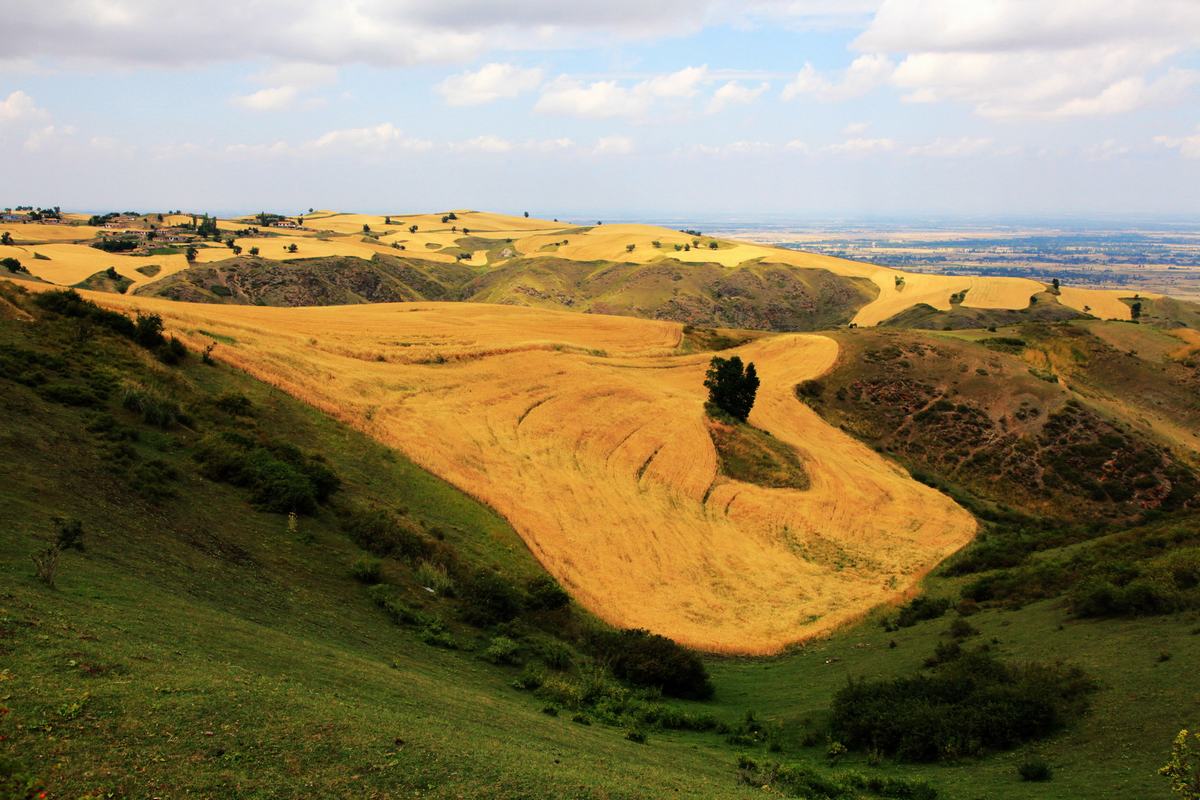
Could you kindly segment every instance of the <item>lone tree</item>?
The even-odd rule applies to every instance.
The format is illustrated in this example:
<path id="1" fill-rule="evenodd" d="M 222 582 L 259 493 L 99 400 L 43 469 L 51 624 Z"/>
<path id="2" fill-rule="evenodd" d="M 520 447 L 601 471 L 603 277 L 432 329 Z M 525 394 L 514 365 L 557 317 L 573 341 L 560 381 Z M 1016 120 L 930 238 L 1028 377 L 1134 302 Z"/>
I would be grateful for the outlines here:
<path id="1" fill-rule="evenodd" d="M 704 383 L 709 392 L 709 404 L 737 419 L 744 421 L 752 409 L 760 382 L 753 362 L 743 366 L 743 362 L 737 355 L 727 359 L 715 357 L 711 360 Z"/>

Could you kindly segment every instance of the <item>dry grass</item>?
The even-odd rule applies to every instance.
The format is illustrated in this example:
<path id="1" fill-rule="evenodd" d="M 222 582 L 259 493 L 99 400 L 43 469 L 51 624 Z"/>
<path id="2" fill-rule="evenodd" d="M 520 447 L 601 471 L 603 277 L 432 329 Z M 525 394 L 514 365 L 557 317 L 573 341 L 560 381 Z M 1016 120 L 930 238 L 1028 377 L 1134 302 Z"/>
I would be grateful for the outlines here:
<path id="1" fill-rule="evenodd" d="M 837 357 L 838 345 L 826 336 L 784 335 L 760 339 L 733 351 L 757 363 L 764 381 L 750 422 L 798 451 L 810 479 L 810 490 L 767 488 L 721 477 L 703 406 L 706 355 L 677 355 L 682 329 L 673 323 L 486 305 L 433 303 L 289 309 L 196 305 L 108 295 L 91 295 L 106 306 L 155 310 L 179 333 L 199 344 L 198 328 L 234 337 L 238 344 L 218 346 L 216 354 L 397 447 L 415 461 L 498 510 L 513 524 L 534 554 L 585 606 L 613 624 L 649 628 L 705 650 L 763 654 L 828 631 L 911 589 L 926 570 L 971 539 L 976 525 L 968 513 L 825 422 L 794 398 L 794 384 L 827 371 Z"/>

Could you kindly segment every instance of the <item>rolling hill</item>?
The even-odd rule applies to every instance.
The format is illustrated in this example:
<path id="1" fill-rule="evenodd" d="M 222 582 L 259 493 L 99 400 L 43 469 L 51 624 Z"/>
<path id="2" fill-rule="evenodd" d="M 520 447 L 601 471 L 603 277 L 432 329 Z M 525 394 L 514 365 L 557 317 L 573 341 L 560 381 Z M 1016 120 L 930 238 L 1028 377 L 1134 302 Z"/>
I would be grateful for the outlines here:
<path id="1" fill-rule="evenodd" d="M 801 455 L 805 489 L 771 489 L 723 474 L 727 452 L 682 428 L 659 433 L 663 414 L 689 420 L 705 355 L 681 355 L 720 337 L 667 323 L 482 305 L 440 304 L 303 309 L 196 306 L 94 292 L 107 305 L 164 312 L 171 330 L 196 344 L 218 341 L 209 366 L 194 352 L 172 367 L 144 345 L 108 332 L 109 317 L 84 326 L 71 303 L 42 302 L 5 284 L 0 336 L 3 405 L 25 423 L 3 429 L 3 522 L 0 630 L 5 713 L 0 722 L 0 785 L 7 792 L 295 796 L 298 790 L 329 796 L 761 796 L 763 774 L 784 795 L 860 796 L 1114 798 L 1155 795 L 1168 742 L 1196 708 L 1188 672 L 1199 652 L 1197 600 L 1185 580 L 1195 541 L 1194 512 L 1110 498 L 1096 518 L 1072 520 L 1086 500 L 1070 486 L 1042 511 L 1004 482 L 973 481 L 957 462 L 904 449 L 905 432 L 840 387 L 883 380 L 920 381 L 989 417 L 1015 414 L 1027 394 L 1041 411 L 1029 434 L 1072 401 L 1122 429 L 1122 441 L 1168 466 L 1163 429 L 1093 402 L 1107 367 L 1100 354 L 1138 349 L 1143 381 L 1183 403 L 1190 339 L 1128 324 L 1082 322 L 1090 356 L 1056 384 L 1033 375 L 1073 334 L 1058 326 L 965 333 L 850 330 L 826 336 L 722 336 L 771 373 L 750 421 Z M 723 576 L 722 599 L 759 600 L 752 588 L 812 562 L 826 591 L 857 594 L 865 619 L 771 658 L 706 657 L 715 697 L 688 701 L 615 681 L 613 654 L 594 649 L 607 629 L 583 608 L 544 605 L 543 567 L 570 576 L 552 529 L 540 541 L 407 459 L 405 452 L 434 464 L 454 451 L 480 496 L 493 469 L 516 470 L 527 506 L 544 495 L 542 461 L 554 455 L 567 492 L 621 492 L 640 515 L 701 504 L 680 487 L 714 479 L 705 510 L 720 522 L 718 495 L 731 499 L 728 559 L 748 559 Z M 1065 658 L 1097 680 L 1089 711 L 1048 737 L 935 765 L 858 751 L 829 757 L 830 702 L 846 684 L 931 674 L 922 663 L 976 643 L 1012 662 Z M 816 546 L 750 564 L 755 548 L 790 537 L 789 513 L 863 532 L 874 481 L 882 514 L 906 492 L 918 503 L 906 516 L 977 524 L 950 497 L 974 512 L 983 535 L 924 580 L 920 601 L 875 609 L 857 581 L 876 565 L 853 562 L 843 541 L 840 567 Z M 698 557 L 634 532 L 608 582 L 644 601 L 657 569 Z M 254 487 L 269 474 L 300 479 L 294 465 L 337 488 L 292 520 Z M 65 522 L 82 521 L 84 549 L 63 551 L 55 590 L 38 583 L 29 561 Z M 626 407 L 642 430 L 616 451 L 588 432 L 592 416 Z M 577 554 L 602 563 L 616 549 L 573 526 Z M 1054 768 L 1051 783 L 1023 783 L 1016 767 L 1039 758 Z M 559 400 L 522 391 L 534 373 L 565 391 Z M 930 442 L 954 425 L 916 414 Z M 897 458 L 943 492 L 927 490 L 886 459 Z M 607 386 L 622 403 L 585 404 Z M 494 618 L 505 583 L 516 605 Z M 683 579 L 675 587 L 695 597 L 706 585 Z M 570 500 L 559 514 L 594 513 Z M 898 540 L 890 553 L 932 542 Z M 493 459 L 512 447 L 515 467 Z M 861 445 L 818 414 L 862 437 Z M 1122 605 L 1149 596 L 1158 606 Z M 1176 450 L 1179 470 L 1194 462 Z"/>
<path id="2" fill-rule="evenodd" d="M 316 286 L 306 268 L 295 274 L 287 267 L 299 259 L 327 259 L 332 270 L 375 285 L 388 299 L 416 299 L 390 295 L 417 292 L 420 299 L 438 299 L 401 279 L 407 290 L 395 285 L 395 267 L 381 257 L 399 257 L 425 276 L 434 271 L 433 263 L 473 270 L 473 280 L 457 270 L 458 299 L 625 314 L 705 324 L 780 330 L 812 330 L 848 321 L 858 326 L 875 326 L 917 308 L 961 316 L 967 311 L 1029 311 L 1045 319 L 1045 305 L 1060 306 L 1059 317 L 1081 314 L 1110 319 L 1130 319 L 1130 307 L 1119 292 L 1067 286 L 1048 298 L 1045 284 L 1022 278 L 932 275 L 913 273 L 804 252 L 637 224 L 583 225 L 461 210 L 442 214 L 368 215 L 321 211 L 302 217 L 302 228 L 261 228 L 255 217 L 216 221 L 217 241 L 196 241 L 192 271 L 175 280 L 168 279 L 189 266 L 180 246 L 157 248 L 145 236 L 160 225 L 150 214 L 129 223 L 142 236 L 132 253 L 107 253 L 91 247 L 101 234 L 87 226 L 5 222 L 0 229 L 12 233 L 15 244 L 0 247 L 0 257 L 17 257 L 40 279 L 71 286 L 111 266 L 134 281 L 134 291 L 189 299 L 294 304 L 358 301 L 354 288 Z M 226 273 L 239 275 L 240 293 L 227 296 L 210 291 Z M 161 225 L 188 225 L 188 216 L 165 217 Z M 152 276 L 137 271 L 150 263 L 161 269 Z M 234 260 L 239 251 L 256 257 L 257 261 Z M 64 232 L 78 229 L 77 241 Z"/>

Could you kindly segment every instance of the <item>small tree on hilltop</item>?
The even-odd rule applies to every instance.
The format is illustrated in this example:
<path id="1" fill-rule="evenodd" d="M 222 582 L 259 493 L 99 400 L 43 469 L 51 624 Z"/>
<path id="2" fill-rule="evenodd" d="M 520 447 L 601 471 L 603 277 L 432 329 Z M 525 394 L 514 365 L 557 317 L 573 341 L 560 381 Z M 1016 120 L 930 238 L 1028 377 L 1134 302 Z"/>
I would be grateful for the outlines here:
<path id="1" fill-rule="evenodd" d="M 13 240 L 10 232 L 4 231 L 6 232 L 0 233 L 0 245 L 13 245 Z"/>
<path id="2" fill-rule="evenodd" d="M 709 404 L 739 420 L 745 421 L 753 406 L 760 382 L 753 362 L 744 366 L 740 357 L 734 356 L 728 359 L 715 357 L 711 360 L 704 383 L 709 392 Z"/>

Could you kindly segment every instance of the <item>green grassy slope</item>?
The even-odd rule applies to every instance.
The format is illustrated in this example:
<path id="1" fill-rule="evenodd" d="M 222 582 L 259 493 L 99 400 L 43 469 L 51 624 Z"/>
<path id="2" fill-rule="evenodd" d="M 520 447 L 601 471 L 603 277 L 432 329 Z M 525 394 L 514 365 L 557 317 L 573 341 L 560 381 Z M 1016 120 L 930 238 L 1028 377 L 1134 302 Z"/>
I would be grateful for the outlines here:
<path id="1" fill-rule="evenodd" d="M 630 797 L 700 791 L 709 796 L 739 796 L 730 759 L 713 735 L 655 734 L 645 747 L 626 740 L 623 729 L 543 715 L 544 702 L 510 687 L 517 668 L 492 666 L 479 657 L 488 635 L 452 621 L 461 650 L 437 649 L 389 622 L 349 571 L 362 555 L 327 508 L 289 528 L 286 516 L 256 511 L 238 489 L 200 477 L 192 460 L 192 430 L 219 428 L 227 422 L 210 401 L 232 392 L 249 398 L 256 427 L 323 456 L 345 483 L 339 495 L 407 509 L 407 517 L 443 536 L 468 561 L 519 579 L 541 571 L 511 529 L 496 515 L 389 451 L 265 385 L 194 357 L 169 369 L 132 344 L 98 334 L 79 344 L 73 322 L 0 322 L 0 355 L 23 351 L 63 357 L 69 365 L 32 387 L 16 383 L 7 367 L 0 391 L 6 414 L 0 438 L 0 706 L 0 796 L 23 797 L 26 783 L 55 797 L 175 795 L 260 797 L 359 796 Z M 108 402 L 72 405 L 46 398 L 72 396 L 46 387 L 66 384 L 102 387 L 109 379 L 157 386 L 186 405 L 192 421 L 164 432 L 122 408 L 117 389 Z M 56 590 L 35 580 L 30 555 L 47 544 L 56 515 L 84 521 L 86 550 L 64 552 Z M 118 432 L 137 431 L 136 442 L 87 431 L 103 416 L 115 417 Z M 384 572 L 404 573 L 403 565 L 386 558 Z M 156 496 L 163 484 L 173 497 Z"/>
<path id="2" fill-rule="evenodd" d="M 847 323 L 877 293 L 870 281 L 840 277 L 826 271 L 757 262 L 733 269 L 716 264 L 684 264 L 670 259 L 650 264 L 576 261 L 552 257 L 511 259 L 512 249 L 500 239 L 491 253 L 501 264 L 484 270 L 409 257 L 375 256 L 371 259 L 337 257 L 275 261 L 244 256 L 214 263 L 196 265 L 138 288 L 135 293 L 185 301 L 290 306 L 426 300 L 457 300 L 535 306 L 679 321 L 700 326 L 766 330 L 813 330 Z M 440 252 L 470 252 L 456 248 Z"/>
<path id="3" fill-rule="evenodd" d="M 878 291 L 869 281 L 838 276 L 824 270 L 796 268 L 788 265 L 753 263 L 731 268 L 712 263 L 686 264 L 668 258 L 647 264 L 604 262 L 582 262 L 553 257 L 514 259 L 480 277 L 467 288 L 473 301 L 506 303 L 673 320 L 694 325 L 782 331 L 823 329 L 847 323 L 858 309 L 874 298 Z"/>
<path id="4" fill-rule="evenodd" d="M 242 256 L 222 261 L 196 265 L 139 288 L 135 293 L 183 301 L 282 306 L 322 305 L 456 299 L 462 285 L 477 275 L 466 266 L 378 254 L 370 260 L 346 256 L 292 259 L 282 262 L 248 256 Z"/>

